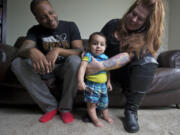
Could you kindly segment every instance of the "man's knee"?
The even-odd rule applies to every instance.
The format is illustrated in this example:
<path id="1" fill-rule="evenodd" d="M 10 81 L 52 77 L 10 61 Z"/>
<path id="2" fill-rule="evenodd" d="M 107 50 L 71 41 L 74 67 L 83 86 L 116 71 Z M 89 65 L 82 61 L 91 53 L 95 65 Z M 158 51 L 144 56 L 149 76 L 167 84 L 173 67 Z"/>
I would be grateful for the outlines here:
<path id="1" fill-rule="evenodd" d="M 21 58 L 17 58 L 13 60 L 11 64 L 11 66 L 15 66 L 17 64 L 21 61 Z"/>
<path id="2" fill-rule="evenodd" d="M 81 58 L 80 57 L 75 55 L 70 55 L 72 56 L 68 56 L 66 60 L 66 64 L 67 64 L 72 67 L 75 68 L 79 68 L 79 66 L 81 62 Z"/>
<path id="3" fill-rule="evenodd" d="M 81 59 L 80 57 L 75 55 L 72 55 L 67 57 L 67 61 L 70 63 L 75 63 L 73 62 L 77 63 L 80 63 Z"/>
<path id="4" fill-rule="evenodd" d="M 23 69 L 27 67 L 28 65 L 28 67 L 32 67 L 32 63 L 31 63 L 30 59 L 24 59 L 17 57 L 19 58 L 14 59 L 11 64 L 11 69 L 14 73 L 23 71 Z"/>
<path id="5" fill-rule="evenodd" d="M 20 66 L 21 68 L 20 64 L 21 66 L 22 60 L 21 58 L 17 58 L 13 60 L 11 64 L 11 70 L 14 72 L 16 72 L 17 68 L 18 70 Z"/>

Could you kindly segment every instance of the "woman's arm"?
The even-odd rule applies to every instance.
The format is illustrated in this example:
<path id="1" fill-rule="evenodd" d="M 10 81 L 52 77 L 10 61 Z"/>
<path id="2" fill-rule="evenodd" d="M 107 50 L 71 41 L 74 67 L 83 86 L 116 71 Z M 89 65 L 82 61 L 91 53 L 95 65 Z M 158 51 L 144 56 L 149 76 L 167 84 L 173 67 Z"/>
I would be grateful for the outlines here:
<path id="1" fill-rule="evenodd" d="M 92 57 L 92 62 L 88 64 L 86 72 L 88 74 L 93 74 L 103 70 L 110 71 L 108 70 L 113 70 L 121 67 L 127 64 L 131 59 L 130 55 L 127 53 L 119 53 L 121 54 L 116 55 L 105 61 L 101 62 L 99 62 L 93 58 Z"/>
<path id="2" fill-rule="evenodd" d="M 121 67 L 128 63 L 130 61 L 130 57 L 128 53 L 121 53 L 117 55 L 116 55 L 113 57 L 112 57 L 109 59 L 103 62 L 104 70 L 109 71 L 109 70 L 113 70 Z"/>

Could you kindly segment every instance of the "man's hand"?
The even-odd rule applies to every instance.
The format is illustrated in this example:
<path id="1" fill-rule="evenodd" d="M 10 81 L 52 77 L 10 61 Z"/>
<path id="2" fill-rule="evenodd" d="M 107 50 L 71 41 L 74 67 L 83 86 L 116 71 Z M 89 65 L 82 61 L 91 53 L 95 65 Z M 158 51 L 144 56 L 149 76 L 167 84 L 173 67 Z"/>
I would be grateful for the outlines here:
<path id="1" fill-rule="evenodd" d="M 47 53 L 46 58 L 49 64 L 49 71 L 52 72 L 53 71 L 55 67 L 55 63 L 57 58 L 59 55 L 59 49 L 62 49 L 60 48 L 53 48 L 52 50 Z"/>
<path id="2" fill-rule="evenodd" d="M 44 54 L 37 49 L 35 48 L 31 48 L 29 51 L 29 56 L 32 62 L 35 72 L 37 72 L 41 74 L 44 74 L 49 73 L 50 69 L 49 68 L 49 64 Z"/>

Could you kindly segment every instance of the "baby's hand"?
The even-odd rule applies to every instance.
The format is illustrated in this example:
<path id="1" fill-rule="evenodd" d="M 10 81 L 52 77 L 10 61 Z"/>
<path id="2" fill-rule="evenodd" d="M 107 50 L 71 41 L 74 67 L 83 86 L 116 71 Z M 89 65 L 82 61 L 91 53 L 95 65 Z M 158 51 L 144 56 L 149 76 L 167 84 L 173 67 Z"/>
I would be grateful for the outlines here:
<path id="1" fill-rule="evenodd" d="M 107 82 L 107 85 L 108 91 L 112 91 L 112 86 L 110 82 Z"/>
<path id="2" fill-rule="evenodd" d="M 86 86 L 84 82 L 78 82 L 78 89 L 81 90 L 85 90 L 86 88 Z"/>

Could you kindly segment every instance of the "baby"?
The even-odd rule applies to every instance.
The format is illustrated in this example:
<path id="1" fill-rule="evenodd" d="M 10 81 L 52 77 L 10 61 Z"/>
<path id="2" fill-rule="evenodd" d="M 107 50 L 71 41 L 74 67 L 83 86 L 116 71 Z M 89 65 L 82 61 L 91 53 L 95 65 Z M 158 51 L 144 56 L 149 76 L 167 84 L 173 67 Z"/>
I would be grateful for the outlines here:
<path id="1" fill-rule="evenodd" d="M 102 111 L 103 117 L 105 120 L 111 124 L 113 123 L 113 120 L 109 117 L 108 112 L 108 94 L 107 90 L 112 91 L 112 86 L 110 80 L 110 73 L 105 71 L 101 71 L 95 74 L 91 75 L 85 75 L 86 68 L 89 62 L 90 63 L 92 59 L 93 56 L 96 60 L 101 61 L 103 61 L 108 59 L 108 56 L 105 55 L 104 52 L 106 48 L 106 40 L 105 36 L 101 33 L 100 32 L 96 32 L 92 34 L 91 34 L 88 42 L 89 52 L 85 53 L 85 54 L 82 59 L 82 60 L 78 74 L 78 89 L 81 90 L 85 90 L 84 93 L 84 101 L 87 102 L 87 110 L 90 117 L 94 124 L 98 127 L 103 127 L 103 125 L 99 120 L 96 114 L 96 108 L 97 108 Z M 84 75 L 86 79 L 86 82 L 84 82 Z"/>

